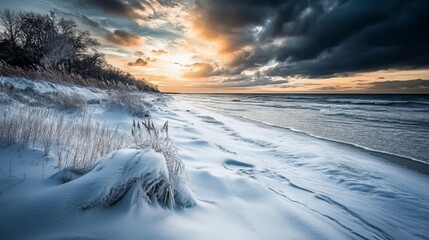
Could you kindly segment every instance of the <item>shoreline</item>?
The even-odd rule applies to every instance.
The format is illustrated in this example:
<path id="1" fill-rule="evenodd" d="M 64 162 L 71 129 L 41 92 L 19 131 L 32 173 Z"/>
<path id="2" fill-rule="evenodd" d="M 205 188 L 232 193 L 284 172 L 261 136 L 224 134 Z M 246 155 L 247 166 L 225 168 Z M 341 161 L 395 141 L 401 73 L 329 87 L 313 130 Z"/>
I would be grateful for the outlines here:
<path id="1" fill-rule="evenodd" d="M 92 172 L 93 177 L 85 175 L 66 183 L 55 181 L 51 176 L 57 173 L 56 162 L 44 157 L 42 149 L 24 149 L 18 155 L 13 148 L 0 150 L 0 169 L 4 169 L 6 175 L 0 175 L 0 183 L 3 187 L 2 200 L 8 203 L 0 209 L 0 234 L 5 238 L 44 238 L 52 236 L 75 238 L 90 236 L 99 239 L 112 239 L 119 235 L 133 240 L 143 237 L 153 239 L 198 239 L 207 236 L 211 239 L 260 239 L 260 235 L 270 239 L 284 239 L 284 235 L 294 239 L 352 239 L 357 238 L 374 239 L 378 238 L 391 239 L 393 235 L 406 240 L 428 235 L 428 220 L 422 212 L 429 209 L 429 194 L 424 190 L 428 181 L 428 176 L 392 164 L 362 151 L 294 132 L 281 130 L 268 125 L 206 109 L 175 98 L 164 98 L 153 95 L 144 97 L 145 102 L 152 103 L 151 116 L 157 128 L 167 121 L 172 140 L 179 151 L 177 156 L 185 165 L 186 178 L 185 183 L 197 202 L 194 207 L 169 211 L 145 201 L 136 201 L 145 195 L 129 194 L 108 209 L 82 212 L 81 206 L 92 193 L 79 185 L 87 182 L 102 183 L 120 177 L 132 176 L 114 161 Z M 87 108 L 95 121 L 105 122 L 111 129 L 116 126 L 125 131 L 127 135 L 135 117 L 123 108 L 104 105 L 100 103 Z M 108 177 L 100 176 L 104 169 L 112 169 Z M 83 226 L 77 234 L 72 227 L 78 223 Z M 205 223 L 218 228 L 206 227 L 200 223 Z M 93 98 L 91 93 L 87 93 L 85 99 Z M 16 232 L 17 227 L 28 231 Z M 101 95 L 100 99 L 106 99 L 109 95 Z M 175 231 L 158 231 L 161 229 L 172 229 Z M 9 168 L 10 177 L 6 173 Z"/>
<path id="2" fill-rule="evenodd" d="M 266 127 L 276 128 L 289 131 L 296 134 L 300 134 L 320 140 L 325 141 L 332 143 L 339 144 L 357 151 L 365 152 L 371 155 L 383 160 L 406 168 L 425 175 L 429 177 L 429 164 L 421 160 L 416 159 L 409 157 L 402 156 L 391 153 L 385 152 L 364 147 L 359 145 L 321 137 L 302 131 L 297 130 L 290 128 L 276 125 L 252 119 L 246 117 L 233 114 L 226 114 L 221 111 L 217 111 L 216 109 L 209 109 L 205 107 L 199 106 L 199 108 L 203 108 L 209 111 L 212 111 L 222 115 L 229 116 L 240 120 L 249 122 L 254 123 L 261 126 Z"/>
<path id="3" fill-rule="evenodd" d="M 428 176 L 429 176 L 429 164 L 426 163 L 420 160 L 381 151 L 371 149 L 361 146 L 350 143 L 342 142 L 337 140 L 329 139 L 321 137 L 304 132 L 285 127 L 274 125 L 267 123 L 235 115 L 230 115 L 232 116 L 255 123 L 275 128 L 279 128 L 285 130 L 287 130 L 294 133 L 301 134 L 320 140 L 342 145 L 355 150 L 365 152 L 371 155 L 394 164 L 401 166 Z"/>

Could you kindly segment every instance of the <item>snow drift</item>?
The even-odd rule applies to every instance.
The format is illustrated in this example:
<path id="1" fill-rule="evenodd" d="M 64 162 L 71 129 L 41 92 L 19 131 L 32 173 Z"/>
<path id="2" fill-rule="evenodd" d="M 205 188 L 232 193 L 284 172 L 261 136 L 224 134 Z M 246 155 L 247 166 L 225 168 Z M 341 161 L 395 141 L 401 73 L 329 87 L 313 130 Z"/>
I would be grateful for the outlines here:
<path id="1" fill-rule="evenodd" d="M 151 149 L 142 150 L 130 149 L 123 149 L 114 152 L 99 160 L 96 164 L 89 168 L 83 169 L 65 168 L 53 176 L 63 182 L 62 194 L 69 195 L 70 192 L 76 195 L 72 198 L 77 200 L 81 209 L 85 210 L 97 207 L 108 207 L 113 205 L 120 201 L 128 194 L 132 200 L 130 203 L 139 206 L 143 203 L 151 204 L 160 206 L 164 208 L 183 207 L 191 207 L 195 205 L 195 200 L 189 188 L 182 182 L 178 184 L 173 184 L 170 180 L 169 173 L 165 159 L 162 153 L 158 153 Z"/>

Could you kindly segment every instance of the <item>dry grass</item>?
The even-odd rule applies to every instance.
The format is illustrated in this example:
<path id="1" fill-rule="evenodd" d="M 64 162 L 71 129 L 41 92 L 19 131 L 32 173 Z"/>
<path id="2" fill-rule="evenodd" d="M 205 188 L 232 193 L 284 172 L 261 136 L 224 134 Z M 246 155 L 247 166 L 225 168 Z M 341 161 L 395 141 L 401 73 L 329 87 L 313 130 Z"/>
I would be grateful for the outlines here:
<path id="1" fill-rule="evenodd" d="M 129 91 L 138 91 L 137 87 L 121 83 L 122 82 L 102 81 L 96 79 L 88 78 L 84 78 L 80 75 L 71 73 L 71 74 L 64 73 L 50 68 L 43 68 L 37 66 L 31 69 L 23 69 L 19 67 L 15 67 L 7 64 L 0 60 L 0 76 L 11 77 L 19 77 L 28 79 L 33 80 L 42 80 L 49 81 L 55 83 L 60 83 L 73 84 L 83 86 L 88 86 L 95 87 L 103 89 L 111 89 Z M 150 83 L 144 83 L 151 87 Z"/>
<path id="2" fill-rule="evenodd" d="M 108 104 L 111 107 L 118 107 L 126 109 L 131 115 L 137 117 L 141 118 L 145 118 L 150 117 L 150 114 L 148 108 L 149 103 L 146 103 L 141 93 L 135 93 L 123 91 L 116 91 L 111 94 L 109 99 Z"/>
<path id="3" fill-rule="evenodd" d="M 59 168 L 69 167 L 78 168 L 85 168 L 91 165 L 98 159 L 106 155 L 112 151 L 122 148 L 125 144 L 125 133 L 121 132 L 117 129 L 111 129 L 105 124 L 93 121 L 89 115 L 66 115 L 50 110 L 32 107 L 24 107 L 12 110 L 11 107 L 6 107 L 0 119 L 0 145 L 6 145 L 17 144 L 23 147 L 29 147 L 42 148 L 46 155 L 53 154 L 57 159 Z"/>
<path id="4" fill-rule="evenodd" d="M 82 111 L 86 108 L 87 104 L 86 100 L 80 95 L 76 94 L 70 94 L 58 93 L 54 98 L 55 105 L 59 110 L 74 111 Z"/>
<path id="5" fill-rule="evenodd" d="M 157 152 L 159 152 L 164 155 L 169 174 L 170 181 L 173 187 L 176 187 L 177 185 L 185 180 L 185 166 L 183 162 L 177 157 L 178 150 L 169 136 L 168 127 L 168 121 L 160 128 L 156 128 L 153 123 L 151 119 L 145 120 L 147 121 L 137 122 L 133 121 L 132 132 L 132 139 L 136 147 L 144 149 L 153 149 Z"/>

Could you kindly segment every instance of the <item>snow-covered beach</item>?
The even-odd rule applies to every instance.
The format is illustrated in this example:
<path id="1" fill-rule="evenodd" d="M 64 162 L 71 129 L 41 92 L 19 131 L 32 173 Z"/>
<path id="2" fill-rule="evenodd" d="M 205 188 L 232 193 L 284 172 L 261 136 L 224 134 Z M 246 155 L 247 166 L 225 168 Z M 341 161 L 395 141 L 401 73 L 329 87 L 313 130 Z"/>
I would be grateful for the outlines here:
<path id="1" fill-rule="evenodd" d="M 187 185 L 196 201 L 194 207 L 166 209 L 149 204 L 137 205 L 130 193 L 112 207 L 83 210 L 79 204 L 85 196 L 93 194 L 89 189 L 98 182 L 97 178 L 82 178 L 80 186 L 72 182 L 63 184 L 54 177 L 58 171 L 55 156 L 44 156 L 42 149 L 23 148 L 13 145 L 0 148 L 0 239 L 228 239 L 426 239 L 429 234 L 429 207 L 428 176 L 390 162 L 369 152 L 345 145 L 312 137 L 308 135 L 236 118 L 196 106 L 179 95 L 143 94 L 146 101 L 152 104 L 149 110 L 153 122 L 160 127 L 167 120 L 171 137 L 179 150 L 178 156 L 186 165 Z M 26 80 L 14 81 L 2 77 L 2 85 L 13 84 L 15 91 L 33 89 L 31 96 L 48 95 L 58 91 L 81 94 L 90 103 L 85 110 L 96 121 L 104 122 L 112 128 L 119 127 L 128 137 L 131 133 L 131 125 L 135 117 L 120 107 L 107 107 L 100 103 L 110 95 L 105 91 L 32 82 Z M 2 94 L 2 112 L 12 103 L 7 94 Z"/>

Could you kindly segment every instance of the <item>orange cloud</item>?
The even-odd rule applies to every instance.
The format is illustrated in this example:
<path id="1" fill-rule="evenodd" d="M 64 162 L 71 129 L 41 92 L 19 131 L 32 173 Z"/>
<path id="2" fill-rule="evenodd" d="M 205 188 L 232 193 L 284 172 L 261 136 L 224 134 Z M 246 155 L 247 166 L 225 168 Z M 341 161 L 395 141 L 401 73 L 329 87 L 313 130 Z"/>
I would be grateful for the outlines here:
<path id="1" fill-rule="evenodd" d="M 144 53 L 141 51 L 137 51 L 136 50 L 135 55 L 140 58 L 144 56 Z"/>
<path id="2" fill-rule="evenodd" d="M 191 69 L 183 75 L 184 77 L 189 78 L 195 78 L 208 77 L 214 74 L 214 69 L 211 64 L 207 63 L 195 63 L 191 65 L 189 65 L 185 66 Z"/>
<path id="3" fill-rule="evenodd" d="M 152 53 L 159 55 L 165 54 L 169 53 L 166 51 L 161 49 L 159 50 L 152 50 Z"/>
<path id="4" fill-rule="evenodd" d="M 245 47 L 248 45 L 246 37 L 240 37 L 242 36 L 246 36 L 246 27 L 231 26 L 223 24 L 220 24 L 212 18 L 207 16 L 205 12 L 198 8 L 191 11 L 189 18 L 193 32 L 200 38 L 215 44 L 217 47 L 218 53 L 222 55 L 228 55 L 237 51 L 241 51 Z"/>
<path id="5" fill-rule="evenodd" d="M 134 62 L 130 62 L 126 65 L 131 66 L 146 66 L 148 63 L 148 61 L 143 60 L 145 59 L 139 58 Z"/>

